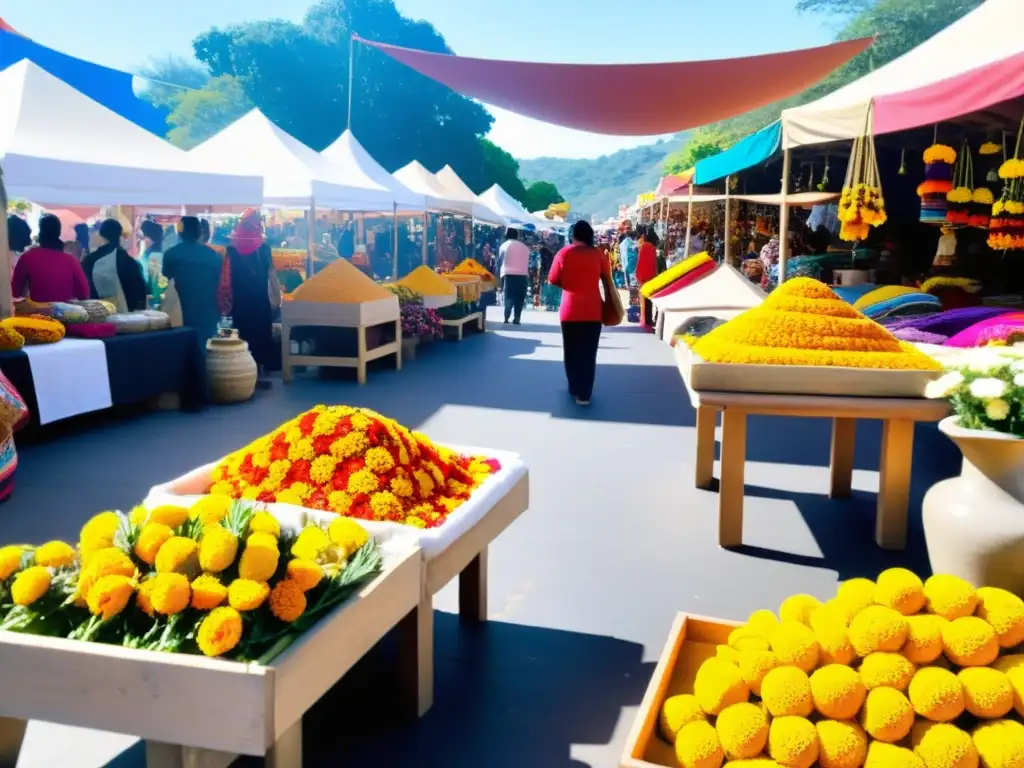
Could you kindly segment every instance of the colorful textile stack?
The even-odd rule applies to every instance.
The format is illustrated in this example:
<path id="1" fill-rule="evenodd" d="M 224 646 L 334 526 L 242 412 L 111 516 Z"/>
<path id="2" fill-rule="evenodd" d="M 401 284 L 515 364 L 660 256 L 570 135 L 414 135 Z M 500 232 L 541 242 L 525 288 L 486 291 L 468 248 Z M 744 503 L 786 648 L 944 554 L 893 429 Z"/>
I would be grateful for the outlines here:
<path id="1" fill-rule="evenodd" d="M 917 193 L 921 200 L 920 222 L 941 225 L 946 223 L 948 206 L 946 196 L 953 188 L 953 169 L 957 156 L 956 149 L 947 145 L 935 144 L 924 151 L 925 173 L 925 181 L 918 186 Z"/>
<path id="2" fill-rule="evenodd" d="M 977 322 L 948 339 L 945 343 L 946 346 L 965 348 L 984 346 L 992 344 L 1006 344 L 1010 335 L 1024 332 L 1024 312 L 1008 312 Z"/>
<path id="3" fill-rule="evenodd" d="M 951 337 L 978 322 L 1007 313 L 1007 309 L 996 307 L 969 307 L 949 310 L 925 316 L 895 319 L 886 319 L 885 324 L 888 329 L 893 332 L 903 329 L 913 328 L 925 332 Z"/>

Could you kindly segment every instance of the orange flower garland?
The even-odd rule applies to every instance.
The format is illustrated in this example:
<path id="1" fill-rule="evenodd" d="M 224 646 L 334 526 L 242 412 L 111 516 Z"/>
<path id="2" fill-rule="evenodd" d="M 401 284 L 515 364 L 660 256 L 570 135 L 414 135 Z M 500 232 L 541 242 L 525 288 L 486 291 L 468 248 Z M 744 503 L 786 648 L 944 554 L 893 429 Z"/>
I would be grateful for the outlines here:
<path id="1" fill-rule="evenodd" d="M 432 528 L 443 524 L 448 515 L 468 499 L 473 490 L 501 467 L 494 459 L 464 456 L 432 443 L 426 436 L 409 430 L 398 423 L 366 408 L 319 405 L 227 457 L 215 468 L 209 493 L 239 499 L 288 503 L 359 519 L 395 522 L 419 528 Z"/>

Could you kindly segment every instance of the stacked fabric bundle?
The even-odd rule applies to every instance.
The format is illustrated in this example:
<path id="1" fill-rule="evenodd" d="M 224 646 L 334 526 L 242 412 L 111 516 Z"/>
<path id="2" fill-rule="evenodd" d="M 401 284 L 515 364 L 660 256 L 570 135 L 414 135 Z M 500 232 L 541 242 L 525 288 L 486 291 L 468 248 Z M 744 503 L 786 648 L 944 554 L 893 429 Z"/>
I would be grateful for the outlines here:
<path id="1" fill-rule="evenodd" d="M 640 288 L 640 293 L 646 298 L 650 299 L 659 298 L 670 295 L 690 285 L 715 270 L 718 265 L 705 251 L 683 260 L 644 284 Z"/>
<path id="2" fill-rule="evenodd" d="M 905 315 L 938 312 L 941 308 L 941 301 L 936 297 L 922 292 L 916 288 L 905 286 L 888 285 L 878 287 L 864 294 L 854 302 L 854 307 L 862 312 L 868 317 L 875 320 L 894 315 Z"/>

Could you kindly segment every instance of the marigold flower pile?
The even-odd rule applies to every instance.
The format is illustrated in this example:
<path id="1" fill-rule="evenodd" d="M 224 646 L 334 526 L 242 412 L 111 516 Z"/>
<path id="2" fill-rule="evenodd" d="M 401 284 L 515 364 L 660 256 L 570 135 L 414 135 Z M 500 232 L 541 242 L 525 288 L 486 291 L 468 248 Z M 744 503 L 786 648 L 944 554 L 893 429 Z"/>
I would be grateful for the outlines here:
<path id="1" fill-rule="evenodd" d="M 1024 250 L 1024 159 L 1016 158 L 1007 159 L 1000 167 L 998 173 L 1003 182 L 1002 197 L 993 204 L 989 230 L 988 245 L 995 250 Z"/>
<path id="2" fill-rule="evenodd" d="M 835 597 L 823 603 L 808 594 L 788 597 L 776 613 L 756 610 L 697 670 L 691 693 L 669 696 L 662 704 L 659 734 L 673 744 L 682 768 L 719 768 L 723 763 L 798 768 L 1016 768 L 1024 763 L 1024 654 L 1018 653 L 1024 640 L 1024 601 L 1007 591 L 990 587 L 977 588 L 953 575 L 934 575 L 924 582 L 907 569 L 895 568 L 882 572 L 876 581 L 860 578 L 841 583 Z"/>
<path id="3" fill-rule="evenodd" d="M 256 501 L 287 503 L 360 519 L 399 523 L 422 529 L 440 526 L 500 465 L 493 459 L 465 456 L 433 443 L 423 434 L 411 431 L 396 422 L 368 409 L 319 405 L 225 458 L 214 470 L 209 494 Z"/>
<path id="4" fill-rule="evenodd" d="M 922 370 L 940 370 L 940 364 L 908 344 L 900 341 L 884 328 L 838 297 L 828 286 L 811 278 L 801 277 L 786 281 L 760 305 L 744 312 L 701 337 L 692 346 L 693 351 L 707 362 L 750 364 L 832 366 L 864 368 Z"/>
<path id="5" fill-rule="evenodd" d="M 267 662 L 379 572 L 383 564 L 377 546 L 357 521 L 338 517 L 325 530 L 312 523 L 299 530 L 283 529 L 275 517 L 251 505 L 212 495 L 187 508 L 174 506 L 138 507 L 128 515 L 110 511 L 98 514 L 83 526 L 77 546 L 56 540 L 37 547 L 19 545 L 0 547 L 0 629 L 133 647 Z"/>
<path id="6" fill-rule="evenodd" d="M 888 220 L 880 187 L 861 182 L 849 187 L 843 188 L 838 206 L 838 218 L 841 223 L 840 238 L 846 241 L 855 242 L 867 239 L 871 227 L 879 227 Z"/>

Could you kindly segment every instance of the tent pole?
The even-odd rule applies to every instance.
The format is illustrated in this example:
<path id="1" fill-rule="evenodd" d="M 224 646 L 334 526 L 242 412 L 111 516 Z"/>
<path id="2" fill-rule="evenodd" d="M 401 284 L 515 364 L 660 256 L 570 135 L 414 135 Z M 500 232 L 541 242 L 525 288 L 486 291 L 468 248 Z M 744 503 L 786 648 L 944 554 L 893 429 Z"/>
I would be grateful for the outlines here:
<path id="1" fill-rule="evenodd" d="M 393 215 L 393 262 L 392 279 L 397 281 L 398 277 L 399 262 L 398 255 L 399 236 L 398 235 L 398 225 L 397 202 L 394 204 Z"/>
<path id="2" fill-rule="evenodd" d="M 422 264 L 427 266 L 428 260 L 428 244 L 427 240 L 428 236 L 429 218 L 429 213 L 424 210 L 423 219 L 422 250 Z"/>
<path id="3" fill-rule="evenodd" d="M 789 228 L 790 210 L 788 201 L 789 183 L 791 168 L 791 149 L 784 149 L 781 187 L 779 237 L 779 285 L 785 282 L 787 265 L 789 254 L 789 241 L 788 234 Z"/>
<path id="4" fill-rule="evenodd" d="M 732 265 L 731 256 L 731 237 L 730 206 L 730 188 L 731 176 L 726 176 L 725 189 L 724 214 L 725 219 L 724 228 L 724 249 L 723 262 Z"/>
<path id="5" fill-rule="evenodd" d="M 688 258 L 690 254 L 691 229 L 692 225 L 693 191 L 692 178 L 689 186 L 689 190 L 688 194 L 689 198 L 687 208 L 687 225 L 685 230 L 684 259 Z"/>
<path id="6" fill-rule="evenodd" d="M 6 189 L 3 178 L 3 170 L 0 166 L 0 203 L 3 207 L 2 216 L 0 220 L 0 270 L 2 270 L 0 282 L 0 318 L 13 317 L 13 299 L 11 281 L 13 273 L 12 262 L 12 255 L 9 248 L 7 216 L 8 200 Z"/>
<path id="7" fill-rule="evenodd" d="M 350 37 L 349 60 L 348 85 L 348 103 L 346 129 L 351 131 L 351 121 L 353 97 L 354 69 L 354 44 L 355 36 L 353 33 Z"/>
<path id="8" fill-rule="evenodd" d="M 309 208 L 307 214 L 307 263 L 306 267 L 307 279 L 311 278 L 314 273 L 314 262 L 316 227 L 315 200 L 311 199 Z"/>

